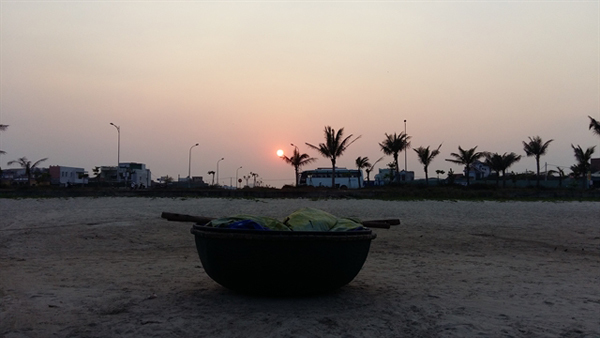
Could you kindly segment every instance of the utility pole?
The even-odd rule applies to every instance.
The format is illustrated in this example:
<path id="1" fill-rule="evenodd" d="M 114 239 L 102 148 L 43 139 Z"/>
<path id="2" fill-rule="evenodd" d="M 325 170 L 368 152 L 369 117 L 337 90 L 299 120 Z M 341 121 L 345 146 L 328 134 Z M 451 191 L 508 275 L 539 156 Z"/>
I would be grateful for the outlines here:
<path id="1" fill-rule="evenodd" d="M 404 150 L 405 154 L 405 178 L 406 180 L 407 170 L 407 150 L 409 150 L 405 148 Z M 406 124 L 407 120 L 404 120 L 404 128 L 405 138 L 407 138 L 406 128 Z"/>

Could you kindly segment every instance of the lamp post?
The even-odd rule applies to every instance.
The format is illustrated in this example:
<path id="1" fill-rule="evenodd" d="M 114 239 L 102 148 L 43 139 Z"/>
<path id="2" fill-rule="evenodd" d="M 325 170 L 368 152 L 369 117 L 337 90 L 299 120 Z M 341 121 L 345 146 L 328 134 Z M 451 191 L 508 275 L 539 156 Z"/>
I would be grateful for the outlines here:
<path id="1" fill-rule="evenodd" d="M 189 157 L 188 174 L 188 182 L 190 186 L 191 184 L 191 154 L 192 148 L 198 146 L 199 144 L 200 143 L 196 143 L 196 144 L 190 147 L 189 152 Z"/>
<path id="2" fill-rule="evenodd" d="M 217 180 L 217 186 L 219 186 L 219 162 L 225 159 L 223 158 L 221 158 L 221 159 L 217 161 L 217 168 L 216 172 Z"/>
<path id="3" fill-rule="evenodd" d="M 405 154 L 405 171 L 404 176 L 406 180 L 407 170 L 407 151 L 406 146 L 404 150 Z M 406 130 L 406 124 L 407 120 L 404 120 L 404 126 L 405 138 L 407 137 Z"/>
<path id="4" fill-rule="evenodd" d="M 114 126 L 117 130 L 118 134 L 118 156 L 117 171 L 116 169 L 117 175 L 117 182 L 120 182 L 119 172 L 120 160 L 120 126 L 118 126 L 111 122 L 110 125 Z"/>
<path id="5" fill-rule="evenodd" d="M 241 170 L 242 166 L 240 166 L 240 167 L 236 169 L 236 190 L 238 186 L 238 172 L 240 168 Z"/>

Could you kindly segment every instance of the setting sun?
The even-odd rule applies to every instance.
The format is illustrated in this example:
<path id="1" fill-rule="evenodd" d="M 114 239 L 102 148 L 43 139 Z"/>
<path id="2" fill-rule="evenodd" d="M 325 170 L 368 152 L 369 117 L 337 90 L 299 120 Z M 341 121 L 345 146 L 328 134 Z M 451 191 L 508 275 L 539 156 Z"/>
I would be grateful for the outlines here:
<path id="1" fill-rule="evenodd" d="M 276 156 L 282 157 L 284 155 L 284 151 L 280 149 L 278 150 L 277 150 L 276 154 L 278 155 Z"/>

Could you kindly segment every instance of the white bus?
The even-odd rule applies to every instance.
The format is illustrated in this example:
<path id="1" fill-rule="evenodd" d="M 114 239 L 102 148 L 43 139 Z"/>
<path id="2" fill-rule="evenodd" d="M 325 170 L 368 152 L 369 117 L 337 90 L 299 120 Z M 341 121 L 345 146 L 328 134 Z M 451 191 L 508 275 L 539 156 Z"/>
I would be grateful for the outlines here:
<path id="1" fill-rule="evenodd" d="M 331 187 L 332 179 L 332 168 L 318 168 L 316 169 L 303 171 L 300 176 L 299 186 Z M 360 182 L 360 187 L 364 186 L 362 172 L 357 169 L 349 169 L 336 167 L 335 174 L 336 175 L 335 182 L 335 187 L 344 189 L 348 188 L 353 189 L 359 188 L 359 180 Z"/>

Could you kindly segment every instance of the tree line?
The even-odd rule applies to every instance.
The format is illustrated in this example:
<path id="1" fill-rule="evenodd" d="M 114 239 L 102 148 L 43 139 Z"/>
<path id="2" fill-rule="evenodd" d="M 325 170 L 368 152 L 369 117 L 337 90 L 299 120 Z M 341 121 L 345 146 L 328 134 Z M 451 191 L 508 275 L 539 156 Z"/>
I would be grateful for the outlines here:
<path id="1" fill-rule="evenodd" d="M 485 151 L 477 152 L 477 146 L 467 149 L 458 146 L 458 152 L 452 152 L 446 161 L 464 166 L 468 186 L 470 182 L 470 172 L 473 164 L 482 159 L 484 164 L 496 173 L 496 184 L 499 184 L 500 173 L 502 172 L 503 186 L 506 186 L 506 170 L 516 163 L 523 157 L 513 152 L 500 154 Z M 362 136 L 344 135 L 344 127 L 336 131 L 330 126 L 324 126 L 324 142 L 314 145 L 310 143 L 304 143 L 310 148 L 331 161 L 332 171 L 332 187 L 335 187 L 335 175 L 337 159 L 342 156 L 349 146 Z M 382 152 L 386 155 L 392 155 L 393 161 L 389 166 L 395 171 L 395 180 L 399 173 L 398 156 L 403 151 L 407 151 L 411 145 L 410 138 L 412 137 L 403 132 L 390 134 L 385 133 L 385 138 L 379 145 Z M 535 157 L 537 173 L 536 178 L 536 186 L 540 187 L 540 158 L 546 154 L 553 139 L 545 141 L 539 136 L 534 136 L 522 142 L 524 151 L 527 157 Z M 584 177 L 591 167 L 591 159 L 595 149 L 595 145 L 584 150 L 580 145 L 575 146 L 571 144 L 576 161 L 570 168 L 575 177 Z M 429 184 L 428 168 L 434 158 L 441 154 L 441 144 L 433 150 L 430 146 L 421 146 L 412 149 L 416 152 L 418 160 L 423 166 L 426 184 Z M 296 186 L 298 186 L 300 168 L 317 160 L 318 159 L 305 153 L 301 153 L 296 146 L 291 157 L 282 156 L 283 160 L 294 168 L 296 180 Z M 358 157 L 354 162 L 359 171 L 365 169 L 369 181 L 369 176 L 374 167 L 383 157 L 371 164 L 368 157 Z M 590 116 L 589 130 L 600 137 L 600 122 Z M 564 171 L 558 167 L 560 176 L 564 176 Z M 438 175 L 445 172 L 437 170 Z M 452 171 L 448 174 L 452 176 Z"/>

